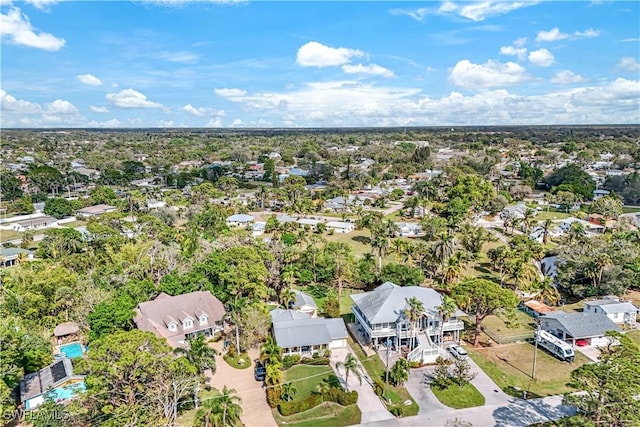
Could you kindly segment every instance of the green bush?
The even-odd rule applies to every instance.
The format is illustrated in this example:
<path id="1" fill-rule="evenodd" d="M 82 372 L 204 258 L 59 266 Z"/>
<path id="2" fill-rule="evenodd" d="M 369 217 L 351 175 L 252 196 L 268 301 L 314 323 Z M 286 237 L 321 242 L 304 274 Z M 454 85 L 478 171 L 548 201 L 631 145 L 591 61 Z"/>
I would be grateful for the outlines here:
<path id="1" fill-rule="evenodd" d="M 282 401 L 281 398 L 281 392 L 282 390 L 280 386 L 274 386 L 276 387 L 271 387 L 267 388 L 266 394 L 267 400 L 268 403 L 271 408 L 277 408 Z M 282 402 L 285 403 L 292 403 L 290 402 Z"/>
<path id="2" fill-rule="evenodd" d="M 396 417 L 398 417 L 402 416 L 403 410 L 404 409 L 400 406 L 398 406 L 394 405 L 389 408 L 389 412 Z"/>
<path id="3" fill-rule="evenodd" d="M 330 363 L 330 359 L 326 358 L 322 358 L 318 357 L 319 358 L 302 358 L 300 362 L 301 364 L 312 365 L 329 365 Z"/>
<path id="4" fill-rule="evenodd" d="M 224 354 L 223 358 L 229 365 L 236 369 L 244 369 L 249 368 L 252 364 L 251 360 L 246 352 L 244 352 L 239 355 L 233 356 L 229 354 Z"/>
<path id="5" fill-rule="evenodd" d="M 301 412 L 311 409 L 317 406 L 322 403 L 323 399 L 322 395 L 316 394 L 312 394 L 305 399 L 299 401 L 295 401 L 287 402 L 281 401 L 278 405 L 278 409 L 281 415 L 286 416 L 292 415 Z"/>
<path id="6" fill-rule="evenodd" d="M 373 386 L 375 394 L 380 397 L 383 396 L 385 385 L 385 384 L 381 379 L 375 378 L 374 379 L 374 386 Z"/>
<path id="7" fill-rule="evenodd" d="M 301 356 L 299 355 L 287 355 L 283 357 L 283 369 L 287 369 L 300 363 L 301 361 Z"/>

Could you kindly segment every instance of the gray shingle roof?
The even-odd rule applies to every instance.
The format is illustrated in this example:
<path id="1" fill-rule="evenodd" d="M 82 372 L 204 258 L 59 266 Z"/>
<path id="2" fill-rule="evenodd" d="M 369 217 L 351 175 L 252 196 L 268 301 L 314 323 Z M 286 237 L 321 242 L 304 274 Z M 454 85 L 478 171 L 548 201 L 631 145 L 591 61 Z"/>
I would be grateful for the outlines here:
<path id="1" fill-rule="evenodd" d="M 602 309 L 605 313 L 609 314 L 620 313 L 627 313 L 638 312 L 638 308 L 631 303 L 612 299 L 603 299 L 599 300 L 586 301 L 584 305 L 595 307 L 596 306 Z"/>
<path id="2" fill-rule="evenodd" d="M 278 345 L 283 348 L 328 344 L 333 340 L 347 338 L 348 334 L 346 328 L 342 319 L 309 318 L 303 319 L 274 322 L 273 327 L 275 338 Z"/>
<path id="3" fill-rule="evenodd" d="M 605 314 L 597 313 L 570 313 L 558 311 L 557 312 L 549 313 L 540 317 L 544 328 L 547 319 L 553 321 L 548 323 L 550 327 L 557 323 L 560 328 L 565 330 L 567 334 L 576 339 L 582 338 L 597 337 L 603 336 L 608 331 L 616 331 L 621 332 L 621 329 L 610 319 Z"/>
<path id="4" fill-rule="evenodd" d="M 422 302 L 426 312 L 437 313 L 438 309 L 436 308 L 442 304 L 442 296 L 433 289 L 414 286 L 401 287 L 390 282 L 386 282 L 370 292 L 351 295 L 352 300 L 359 309 L 367 318 L 371 324 L 382 323 L 395 322 L 403 312 L 407 305 L 406 300 L 414 297 Z"/>
<path id="5" fill-rule="evenodd" d="M 317 304 L 316 304 L 314 299 L 309 295 L 303 292 L 298 290 L 294 290 L 296 297 L 293 307 L 294 308 L 299 308 L 305 305 L 308 305 L 317 308 Z"/>

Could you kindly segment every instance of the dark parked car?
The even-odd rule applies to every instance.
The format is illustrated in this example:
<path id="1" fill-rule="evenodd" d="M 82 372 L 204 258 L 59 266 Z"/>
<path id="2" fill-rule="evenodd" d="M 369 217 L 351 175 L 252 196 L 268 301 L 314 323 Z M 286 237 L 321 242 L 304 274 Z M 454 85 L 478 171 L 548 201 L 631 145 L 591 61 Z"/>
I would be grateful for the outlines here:
<path id="1" fill-rule="evenodd" d="M 255 363 L 254 373 L 254 377 L 256 381 L 264 381 L 266 376 L 266 370 L 264 366 L 261 362 L 257 360 Z"/>

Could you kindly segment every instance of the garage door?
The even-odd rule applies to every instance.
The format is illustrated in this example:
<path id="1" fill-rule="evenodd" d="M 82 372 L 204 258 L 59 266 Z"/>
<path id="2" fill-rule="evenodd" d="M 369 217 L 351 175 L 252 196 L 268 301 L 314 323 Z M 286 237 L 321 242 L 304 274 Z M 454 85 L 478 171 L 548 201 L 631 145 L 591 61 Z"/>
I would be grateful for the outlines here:
<path id="1" fill-rule="evenodd" d="M 609 343 L 609 339 L 606 337 L 601 337 L 599 338 L 592 338 L 590 342 L 591 345 L 594 346 L 607 346 Z"/>
<path id="2" fill-rule="evenodd" d="M 346 339 L 339 339 L 337 340 L 330 341 L 329 348 L 333 349 L 336 348 L 345 348 L 346 346 Z"/>

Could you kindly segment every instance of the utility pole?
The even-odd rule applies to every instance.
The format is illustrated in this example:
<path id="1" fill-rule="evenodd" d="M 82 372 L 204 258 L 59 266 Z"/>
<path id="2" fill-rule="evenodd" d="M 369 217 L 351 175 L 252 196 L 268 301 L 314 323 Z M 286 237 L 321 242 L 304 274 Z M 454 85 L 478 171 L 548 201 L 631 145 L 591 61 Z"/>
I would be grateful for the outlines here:
<path id="1" fill-rule="evenodd" d="M 390 338 L 387 338 L 386 343 L 386 366 L 385 381 L 385 385 L 384 389 L 383 398 L 386 398 L 389 379 L 389 363 L 390 343 L 391 342 Z"/>
<path id="2" fill-rule="evenodd" d="M 537 359 L 538 345 L 538 337 L 540 329 L 540 325 L 539 322 L 537 328 L 534 334 L 534 350 L 533 365 L 531 378 L 535 380 L 536 366 Z"/>

